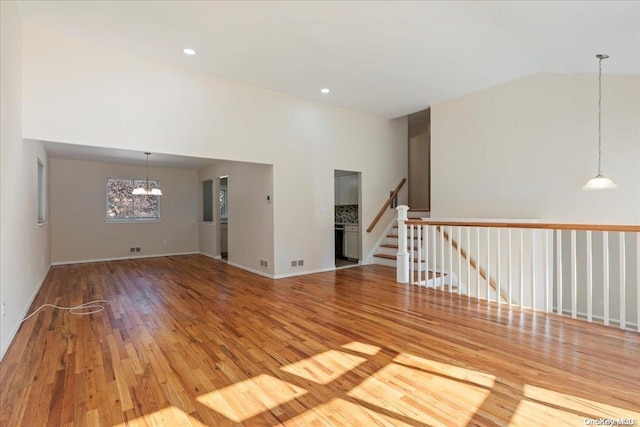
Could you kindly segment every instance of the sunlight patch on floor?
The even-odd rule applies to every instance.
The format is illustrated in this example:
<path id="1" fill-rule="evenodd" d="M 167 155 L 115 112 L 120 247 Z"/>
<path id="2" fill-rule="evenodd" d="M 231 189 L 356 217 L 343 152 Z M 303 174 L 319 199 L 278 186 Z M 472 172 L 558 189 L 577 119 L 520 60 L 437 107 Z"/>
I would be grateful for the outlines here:
<path id="1" fill-rule="evenodd" d="M 496 376 L 486 373 L 467 369 L 460 367 L 423 358 L 405 353 L 400 353 L 393 361 L 399 364 L 406 365 L 424 371 L 431 372 L 443 376 L 462 381 L 470 382 L 486 388 L 490 388 L 494 386 Z"/>
<path id="2" fill-rule="evenodd" d="M 640 425 L 640 406 L 637 406 L 637 410 L 632 410 L 610 405 L 593 400 L 580 397 L 534 386 L 526 384 L 524 386 L 524 394 L 527 399 L 540 402 L 542 404 L 563 408 L 555 410 L 568 415 L 578 413 L 581 415 L 580 419 L 583 423 L 584 417 L 595 418 L 593 419 L 602 418 L 611 419 L 628 418 L 635 419 Z M 588 390 L 580 390 L 583 392 L 588 392 Z M 637 401 L 640 402 L 640 396 Z"/>
<path id="3" fill-rule="evenodd" d="M 404 422 L 399 419 L 339 398 L 334 398 L 329 401 L 305 412 L 285 422 L 286 427 L 324 426 L 328 427 L 349 425 L 347 426 L 396 426 L 400 427 L 415 426 L 416 422 Z"/>
<path id="4" fill-rule="evenodd" d="M 365 354 L 372 356 L 376 354 L 380 351 L 380 347 L 372 345 L 362 343 L 355 341 L 352 342 L 341 346 L 341 347 L 346 349 Z"/>
<path id="5" fill-rule="evenodd" d="M 241 422 L 279 406 L 307 393 L 305 389 L 296 386 L 269 375 L 263 374 L 198 397 L 198 401 L 235 422 Z"/>
<path id="6" fill-rule="evenodd" d="M 585 416 L 579 415 L 567 410 L 550 407 L 540 403 L 523 400 L 519 403 L 509 422 L 509 426 L 517 426 L 540 425 L 549 426 L 561 424 L 565 426 L 585 426 Z"/>
<path id="7" fill-rule="evenodd" d="M 160 410 L 137 418 L 118 425 L 115 427 L 123 427 L 128 426 L 132 427 L 163 426 L 190 427 L 203 427 L 207 425 L 190 416 L 180 409 L 174 406 L 170 406 Z M 97 424 L 88 424 L 92 426 Z"/>
<path id="8" fill-rule="evenodd" d="M 400 364 L 392 363 L 374 374 L 348 393 L 348 395 L 379 407 L 393 411 L 422 424 L 444 424 L 465 425 L 482 405 L 491 392 L 491 390 L 422 370 L 411 368 Z"/>
<path id="9" fill-rule="evenodd" d="M 362 357 L 356 356 L 335 350 L 330 350 L 280 368 L 282 370 L 286 372 L 317 383 L 325 385 L 355 368 L 367 360 Z"/>

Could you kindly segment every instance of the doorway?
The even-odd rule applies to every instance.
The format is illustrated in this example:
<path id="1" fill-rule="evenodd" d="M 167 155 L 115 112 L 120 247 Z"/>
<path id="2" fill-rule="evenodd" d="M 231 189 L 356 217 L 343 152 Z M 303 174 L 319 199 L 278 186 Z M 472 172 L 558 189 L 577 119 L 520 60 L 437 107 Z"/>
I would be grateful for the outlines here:
<path id="1" fill-rule="evenodd" d="M 217 201 L 219 218 L 219 241 L 220 255 L 222 260 L 226 262 L 229 258 L 228 247 L 229 228 L 228 225 L 229 221 L 228 190 L 228 175 L 218 177 L 219 184 Z"/>
<path id="2" fill-rule="evenodd" d="M 356 171 L 334 170 L 334 230 L 335 264 L 336 268 L 351 267 L 359 264 L 361 257 L 361 232 L 362 228 L 360 219 L 361 215 L 360 209 L 361 205 L 361 173 Z"/>

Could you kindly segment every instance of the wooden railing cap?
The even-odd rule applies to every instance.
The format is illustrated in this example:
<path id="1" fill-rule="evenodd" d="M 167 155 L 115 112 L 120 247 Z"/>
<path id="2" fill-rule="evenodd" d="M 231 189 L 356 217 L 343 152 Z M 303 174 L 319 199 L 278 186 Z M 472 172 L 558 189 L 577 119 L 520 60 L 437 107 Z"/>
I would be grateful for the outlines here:
<path id="1" fill-rule="evenodd" d="M 487 220 L 489 221 L 444 220 L 435 219 L 419 220 L 410 219 L 404 222 L 408 225 L 423 225 L 446 226 L 486 227 L 491 228 L 512 228 L 535 229 L 577 230 L 606 231 L 635 232 L 640 232 L 640 225 L 604 224 L 568 223 L 521 222 L 513 221 Z"/>

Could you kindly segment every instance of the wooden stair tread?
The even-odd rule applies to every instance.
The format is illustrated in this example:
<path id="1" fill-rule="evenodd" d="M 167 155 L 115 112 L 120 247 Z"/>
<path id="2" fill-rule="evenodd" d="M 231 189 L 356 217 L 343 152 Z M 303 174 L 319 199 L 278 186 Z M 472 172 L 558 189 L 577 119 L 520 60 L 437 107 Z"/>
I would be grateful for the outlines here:
<path id="1" fill-rule="evenodd" d="M 395 255 L 383 254 L 374 254 L 374 257 L 382 258 L 392 260 L 396 260 L 397 258 L 397 256 Z M 414 259 L 414 263 L 418 263 L 417 259 Z M 426 260 L 422 260 L 421 263 L 424 263 L 425 261 Z"/>
<path id="2" fill-rule="evenodd" d="M 381 244 L 380 247 L 388 248 L 397 249 L 399 248 L 397 244 Z M 412 249 L 416 251 L 420 248 L 417 247 L 413 247 Z M 411 248 L 406 248 L 409 249 Z"/>
<path id="3" fill-rule="evenodd" d="M 398 235 L 396 234 L 389 234 L 387 235 L 386 236 L 386 237 L 391 238 L 398 238 Z M 417 236 L 414 236 L 414 240 L 418 239 Z M 422 238 L 421 239 L 422 241 Z"/>

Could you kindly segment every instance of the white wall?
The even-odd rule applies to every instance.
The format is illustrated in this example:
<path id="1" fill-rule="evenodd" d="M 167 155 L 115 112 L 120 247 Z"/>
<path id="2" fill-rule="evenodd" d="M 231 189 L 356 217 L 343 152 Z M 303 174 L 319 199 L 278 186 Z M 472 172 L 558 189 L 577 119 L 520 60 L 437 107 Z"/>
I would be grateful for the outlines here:
<path id="1" fill-rule="evenodd" d="M 0 335 L 1 339 L 0 358 L 4 355 L 47 272 L 50 264 L 48 223 L 38 227 L 37 164 L 38 158 L 44 163 L 46 177 L 49 167 L 48 159 L 41 144 L 23 141 L 22 134 L 21 31 L 19 14 L 15 3 L 3 1 L 0 5 L 1 22 L 0 27 L 0 79 L 1 83 L 0 94 L 1 101 L 0 110 L 0 159 L 1 163 L 0 176 L 1 193 L 0 204 L 0 300 L 7 314 L 0 317 Z"/>
<path id="2" fill-rule="evenodd" d="M 607 192 L 583 192 L 579 190 L 597 171 L 597 75 L 537 74 L 432 106 L 432 179 L 432 217 L 529 218 L 561 222 L 640 223 L 640 76 L 603 75 L 602 132 L 604 174 L 619 185 L 619 190 Z"/>
<path id="3" fill-rule="evenodd" d="M 51 243 L 53 263 L 65 263 L 101 259 L 126 258 L 134 256 L 147 256 L 198 252 L 197 209 L 197 170 L 170 168 L 150 167 L 150 179 L 158 180 L 163 193 L 160 203 L 161 221 L 145 223 L 106 223 L 106 178 L 144 178 L 147 170 L 144 166 L 56 159 L 51 159 Z M 132 254 L 128 251 L 132 247 L 141 247 L 141 252 Z"/>
<path id="4" fill-rule="evenodd" d="M 217 194 L 219 182 L 217 178 L 221 176 L 228 176 L 227 186 L 228 196 L 228 263 L 266 276 L 273 277 L 275 272 L 274 259 L 274 203 L 267 203 L 267 195 L 273 196 L 273 166 L 267 165 L 241 162 L 221 161 L 206 169 L 199 171 L 199 181 L 213 179 Z M 219 240 L 217 236 L 220 231 L 219 209 L 215 209 L 215 226 L 200 225 L 200 242 L 206 244 L 200 248 L 202 253 L 214 256 L 220 255 Z M 260 266 L 260 260 L 268 260 L 268 267 Z"/>
<path id="5" fill-rule="evenodd" d="M 389 121 L 233 82 L 195 71 L 128 54 L 124 52 L 25 26 L 24 39 L 24 130 L 26 137 L 42 140 L 196 156 L 208 158 L 243 161 L 273 165 L 274 252 L 276 259 L 305 259 L 304 272 L 334 268 L 333 173 L 335 169 L 362 171 L 363 223 L 368 225 L 392 190 L 407 173 L 407 131 L 405 118 Z M 384 230 L 380 225 L 374 233 L 363 235 L 363 253 L 368 253 Z M 289 274 L 289 268 L 283 263 L 276 262 L 274 274 Z"/>

